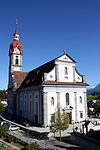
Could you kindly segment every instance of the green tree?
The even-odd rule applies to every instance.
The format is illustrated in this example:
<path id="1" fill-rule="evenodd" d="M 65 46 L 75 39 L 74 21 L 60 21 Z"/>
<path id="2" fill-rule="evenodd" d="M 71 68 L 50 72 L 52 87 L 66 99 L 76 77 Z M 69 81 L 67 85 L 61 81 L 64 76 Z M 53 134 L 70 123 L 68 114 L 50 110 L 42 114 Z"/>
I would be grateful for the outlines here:
<path id="1" fill-rule="evenodd" d="M 0 101 L 0 114 L 4 112 L 4 106 Z"/>
<path id="2" fill-rule="evenodd" d="M 51 132 L 55 133 L 57 130 L 59 132 L 60 142 L 61 140 L 61 135 L 62 131 L 66 130 L 68 127 L 68 122 L 67 118 L 65 114 L 65 111 L 62 110 L 60 106 L 58 107 L 57 108 L 56 112 L 55 112 L 51 115 L 50 126 L 49 127 Z"/>
<path id="3" fill-rule="evenodd" d="M 25 150 L 39 150 L 39 145 L 36 143 L 32 143 L 28 145 L 25 147 Z"/>
<path id="4" fill-rule="evenodd" d="M 0 137 L 2 137 L 6 136 L 8 129 L 8 127 L 6 126 L 0 126 Z"/>
<path id="5" fill-rule="evenodd" d="M 100 104 L 94 103 L 96 104 L 93 104 L 94 111 L 93 111 L 95 115 L 98 114 L 100 114 Z"/>
<path id="6" fill-rule="evenodd" d="M 94 100 L 94 99 L 98 99 L 98 95 L 89 95 L 88 94 L 87 99 L 88 102 Z"/>
<path id="7" fill-rule="evenodd" d="M 7 99 L 8 95 L 6 90 L 0 90 L 0 99 Z"/>

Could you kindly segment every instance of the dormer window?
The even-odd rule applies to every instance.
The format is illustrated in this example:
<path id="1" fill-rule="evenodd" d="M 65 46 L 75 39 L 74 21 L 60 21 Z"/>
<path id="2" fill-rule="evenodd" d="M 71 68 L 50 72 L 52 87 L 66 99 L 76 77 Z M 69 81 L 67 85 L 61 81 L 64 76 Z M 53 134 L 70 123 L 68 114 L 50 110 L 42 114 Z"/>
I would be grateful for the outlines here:
<path id="1" fill-rule="evenodd" d="M 68 68 L 66 66 L 64 69 L 64 74 L 67 75 L 68 75 Z"/>
<path id="2" fill-rule="evenodd" d="M 18 57 L 17 55 L 15 59 L 15 63 L 17 66 L 19 62 Z"/>

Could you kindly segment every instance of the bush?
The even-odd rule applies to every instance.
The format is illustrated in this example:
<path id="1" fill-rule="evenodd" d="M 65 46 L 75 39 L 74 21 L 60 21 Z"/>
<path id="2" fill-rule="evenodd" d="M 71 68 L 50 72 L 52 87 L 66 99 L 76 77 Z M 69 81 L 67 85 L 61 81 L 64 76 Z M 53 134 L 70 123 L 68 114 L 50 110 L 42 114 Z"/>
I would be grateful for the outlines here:
<path id="1" fill-rule="evenodd" d="M 33 143 L 28 145 L 25 147 L 25 150 L 39 150 L 39 145 L 37 143 Z"/>
<path id="2" fill-rule="evenodd" d="M 5 137 L 5 141 L 10 143 L 14 141 L 12 140 L 15 139 L 11 136 L 7 134 Z"/>
<path id="3" fill-rule="evenodd" d="M 0 101 L 0 114 L 4 112 L 4 103 L 3 105 Z"/>
<path id="4" fill-rule="evenodd" d="M 6 136 L 8 129 L 8 127 L 6 126 L 0 126 L 0 137 L 2 137 Z"/>

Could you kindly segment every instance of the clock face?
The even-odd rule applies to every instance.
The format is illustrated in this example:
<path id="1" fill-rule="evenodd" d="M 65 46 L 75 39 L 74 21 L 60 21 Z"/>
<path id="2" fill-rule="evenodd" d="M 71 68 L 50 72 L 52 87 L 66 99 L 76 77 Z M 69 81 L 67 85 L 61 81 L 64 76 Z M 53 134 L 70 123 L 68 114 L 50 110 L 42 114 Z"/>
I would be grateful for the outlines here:
<path id="1" fill-rule="evenodd" d="M 20 51 L 17 47 L 14 49 L 15 53 L 20 53 Z"/>

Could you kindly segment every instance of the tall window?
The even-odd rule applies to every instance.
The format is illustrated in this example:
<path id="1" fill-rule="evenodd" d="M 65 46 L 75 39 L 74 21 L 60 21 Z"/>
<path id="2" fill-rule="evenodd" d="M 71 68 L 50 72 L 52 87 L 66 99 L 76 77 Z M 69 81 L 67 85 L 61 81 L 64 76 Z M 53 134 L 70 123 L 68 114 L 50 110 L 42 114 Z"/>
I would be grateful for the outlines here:
<path id="1" fill-rule="evenodd" d="M 36 102 L 36 115 L 38 115 L 38 102 Z"/>
<path id="2" fill-rule="evenodd" d="M 80 113 L 80 119 L 84 118 L 83 117 L 83 111 L 78 112 Z"/>
<path id="3" fill-rule="evenodd" d="M 15 61 L 16 66 L 19 62 L 18 57 L 19 56 L 16 56 Z"/>
<path id="4" fill-rule="evenodd" d="M 54 97 L 51 97 L 51 105 L 54 105 Z"/>
<path id="5" fill-rule="evenodd" d="M 26 101 L 25 102 L 25 114 L 27 112 L 27 108 Z"/>
<path id="6" fill-rule="evenodd" d="M 69 68 L 65 67 L 64 72 L 65 75 L 69 74 L 68 73 L 68 69 Z"/>
<path id="7" fill-rule="evenodd" d="M 30 115 L 31 113 L 31 100 L 30 102 Z"/>
<path id="8" fill-rule="evenodd" d="M 69 93 L 66 93 L 66 105 L 69 105 Z"/>
<path id="9" fill-rule="evenodd" d="M 82 104 L 82 96 L 80 96 L 79 99 L 80 104 Z"/>

